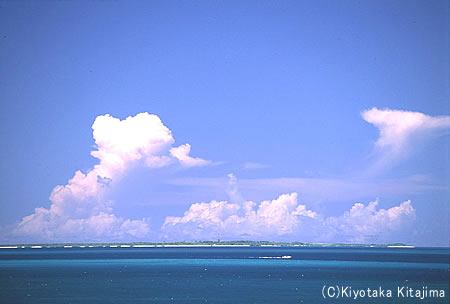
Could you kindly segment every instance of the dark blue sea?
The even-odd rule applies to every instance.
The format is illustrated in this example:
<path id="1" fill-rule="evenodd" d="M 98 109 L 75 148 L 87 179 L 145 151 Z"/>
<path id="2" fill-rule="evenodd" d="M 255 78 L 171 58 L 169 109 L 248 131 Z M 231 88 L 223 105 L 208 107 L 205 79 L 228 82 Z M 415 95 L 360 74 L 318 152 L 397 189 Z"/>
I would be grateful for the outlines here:
<path id="1" fill-rule="evenodd" d="M 80 248 L 0 249 L 0 303 L 217 303 L 304 303 L 308 304 L 321 303 L 449 303 L 449 248 L 349 248 L 281 247 L 203 248 Z M 430 297 L 431 290 L 437 290 L 442 297 Z M 413 290 L 415 296 L 411 298 L 409 290 Z M 386 295 L 389 289 L 392 293 L 390 298 Z M 417 289 L 422 295 L 416 298 Z"/>

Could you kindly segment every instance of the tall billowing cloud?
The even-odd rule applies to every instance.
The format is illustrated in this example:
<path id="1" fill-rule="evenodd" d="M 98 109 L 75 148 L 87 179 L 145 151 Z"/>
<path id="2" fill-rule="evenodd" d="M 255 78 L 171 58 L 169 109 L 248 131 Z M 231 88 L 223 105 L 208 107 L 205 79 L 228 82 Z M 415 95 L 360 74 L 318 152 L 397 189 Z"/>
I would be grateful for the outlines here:
<path id="1" fill-rule="evenodd" d="M 150 231 L 149 222 L 147 218 L 139 220 L 124 219 L 115 215 L 112 211 L 113 202 L 105 199 L 105 192 L 121 178 L 125 172 L 134 166 L 146 166 L 152 168 L 158 168 L 178 163 L 184 166 L 187 162 L 189 167 L 204 165 L 209 162 L 189 156 L 190 148 L 188 144 L 173 148 L 174 139 L 171 132 L 161 121 L 158 116 L 145 113 L 140 113 L 133 117 L 128 117 L 124 121 L 107 115 L 97 117 L 92 127 L 96 148 L 91 154 L 98 159 L 99 163 L 86 173 L 79 171 L 63 186 L 56 186 L 50 196 L 51 205 L 49 209 L 41 208 L 36 208 L 34 214 L 24 217 L 15 231 L 20 234 L 35 235 L 42 239 L 49 239 L 53 240 L 74 238 L 81 239 L 137 237 L 145 237 Z M 173 153 L 173 149 L 182 151 L 181 156 Z"/>
<path id="2" fill-rule="evenodd" d="M 429 136 L 448 130 L 450 126 L 450 116 L 445 116 L 433 117 L 417 112 L 402 111 L 386 109 L 387 110 L 379 110 L 376 107 L 361 113 L 364 120 L 376 126 L 379 130 L 379 137 L 375 143 L 375 146 L 380 154 L 380 158 L 376 166 L 381 167 L 406 156 L 409 152 L 414 140 L 418 137 Z"/>

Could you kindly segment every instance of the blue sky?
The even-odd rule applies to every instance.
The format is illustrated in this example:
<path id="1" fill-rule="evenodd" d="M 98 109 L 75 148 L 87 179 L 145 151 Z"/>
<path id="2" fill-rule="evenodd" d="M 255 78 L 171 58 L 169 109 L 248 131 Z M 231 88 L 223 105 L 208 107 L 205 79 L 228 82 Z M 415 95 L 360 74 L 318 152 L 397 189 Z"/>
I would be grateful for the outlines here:
<path id="1" fill-rule="evenodd" d="M 2 137 L 0 203 L 1 242 L 35 241 L 124 240 L 252 239 L 360 242 L 405 242 L 418 245 L 449 246 L 448 167 L 448 10 L 446 1 L 245 1 L 49 2 L 1 2 L 0 7 L 0 132 Z M 113 169 L 103 156 L 93 157 L 90 153 L 97 150 L 108 155 L 120 155 L 123 167 Z M 71 193 L 57 201 L 49 196 L 58 184 Z M 157 153 L 152 136 L 166 136 Z M 69 184 L 78 169 L 85 175 Z M 94 137 L 92 127 L 97 118 L 98 137 Z M 370 118 L 364 118 L 362 112 L 372 110 Z M 79 183 L 84 185 L 77 193 L 72 189 Z M 190 154 L 183 150 L 184 144 L 190 144 Z M 126 142 L 136 137 L 137 145 Z"/>

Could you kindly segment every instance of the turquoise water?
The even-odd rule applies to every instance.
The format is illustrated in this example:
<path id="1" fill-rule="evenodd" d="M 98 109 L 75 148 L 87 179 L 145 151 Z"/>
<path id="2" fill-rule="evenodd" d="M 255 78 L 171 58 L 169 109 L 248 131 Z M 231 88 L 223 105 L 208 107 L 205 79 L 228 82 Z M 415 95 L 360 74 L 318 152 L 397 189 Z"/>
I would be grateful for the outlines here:
<path id="1" fill-rule="evenodd" d="M 0 303 L 309 303 L 449 303 L 449 249 L 429 248 L 308 248 L 303 247 L 267 248 L 252 247 L 248 248 L 78 248 L 0 249 Z M 328 290 L 329 286 L 337 289 L 347 287 L 357 291 L 363 289 L 392 291 L 392 297 L 377 298 L 365 296 L 355 299 L 347 297 L 336 299 L 323 297 L 322 290 Z M 427 290 L 443 290 L 445 297 L 427 297 L 422 300 L 396 294 L 399 287 Z"/>

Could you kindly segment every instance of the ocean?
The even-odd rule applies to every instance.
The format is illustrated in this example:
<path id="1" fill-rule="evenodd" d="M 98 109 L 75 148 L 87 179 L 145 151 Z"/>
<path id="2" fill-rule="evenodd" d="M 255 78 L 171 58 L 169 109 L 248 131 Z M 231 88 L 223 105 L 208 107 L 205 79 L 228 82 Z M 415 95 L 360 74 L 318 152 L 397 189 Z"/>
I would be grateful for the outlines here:
<path id="1" fill-rule="evenodd" d="M 0 303 L 211 303 L 362 303 L 449 303 L 449 248 L 385 248 L 313 247 L 271 247 L 129 248 L 79 248 L 0 249 Z"/>

